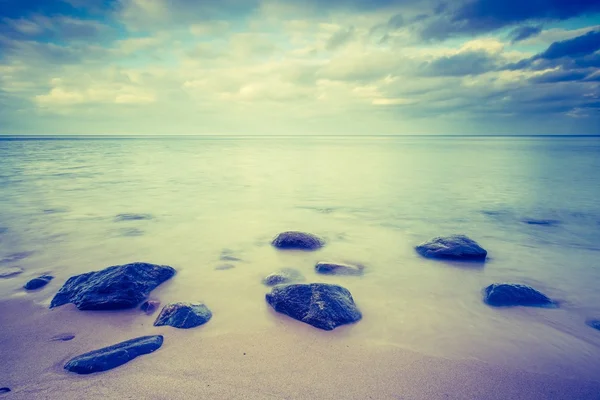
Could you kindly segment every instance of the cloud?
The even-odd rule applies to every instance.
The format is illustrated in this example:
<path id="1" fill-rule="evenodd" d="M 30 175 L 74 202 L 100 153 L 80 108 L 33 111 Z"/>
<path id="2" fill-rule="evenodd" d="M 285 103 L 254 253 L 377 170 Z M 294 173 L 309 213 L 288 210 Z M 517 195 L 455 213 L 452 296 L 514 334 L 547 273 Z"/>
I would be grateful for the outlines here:
<path id="1" fill-rule="evenodd" d="M 485 51 L 467 51 L 455 55 L 442 57 L 434 60 L 424 66 L 423 71 L 424 75 L 437 76 L 455 76 L 478 75 L 493 70 L 497 68 L 497 59 Z"/>
<path id="2" fill-rule="evenodd" d="M 542 84 L 547 83 L 555 83 L 562 82 L 579 81 L 585 79 L 591 72 L 587 70 L 573 70 L 569 71 L 559 70 L 555 70 L 545 74 L 536 76 L 530 79 L 532 83 L 538 83 Z"/>
<path id="3" fill-rule="evenodd" d="M 472 1 L 462 2 L 452 8 L 448 7 L 436 16 L 427 20 L 421 31 L 422 37 L 429 39 L 443 39 L 454 36 L 479 34 L 493 31 L 508 26 L 512 26 L 527 22 L 552 21 L 558 21 L 586 15 L 591 15 L 600 12 L 600 2 L 588 0 L 575 0 L 571 1 L 557 0 L 508 0 L 500 2 L 496 0 L 474 0 Z"/>
<path id="4" fill-rule="evenodd" d="M 533 26 L 526 25 L 520 26 L 514 29 L 508 34 L 511 39 L 512 43 L 515 43 L 536 36 L 540 34 L 542 30 L 542 26 Z"/>
<path id="5" fill-rule="evenodd" d="M 553 43 L 549 48 L 537 57 L 550 60 L 566 57 L 579 57 L 591 54 L 600 49 L 600 30 L 598 31 L 591 31 L 584 35 L 571 39 Z"/>

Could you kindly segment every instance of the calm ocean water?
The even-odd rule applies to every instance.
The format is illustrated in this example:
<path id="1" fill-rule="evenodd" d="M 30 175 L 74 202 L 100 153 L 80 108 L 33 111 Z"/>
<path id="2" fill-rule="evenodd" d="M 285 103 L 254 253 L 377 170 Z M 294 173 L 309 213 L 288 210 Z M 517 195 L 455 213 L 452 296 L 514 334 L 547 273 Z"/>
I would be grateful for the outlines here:
<path id="1" fill-rule="evenodd" d="M 600 367 L 600 333 L 585 325 L 586 318 L 600 318 L 600 138 L 499 138 L 455 137 L 289 138 L 240 138 L 28 140 L 0 140 L 0 268 L 21 266 L 26 272 L 11 279 L 0 280 L 0 299 L 25 295 L 19 288 L 27 279 L 48 271 L 57 276 L 46 291 L 35 294 L 36 301 L 45 305 L 68 276 L 136 260 L 173 265 L 178 271 L 177 277 L 153 293 L 164 301 L 205 301 L 216 315 L 205 334 L 261 329 L 287 320 L 268 311 L 260 278 L 281 267 L 299 268 L 309 281 L 337 282 L 350 289 L 365 317 L 359 324 L 334 331 L 338 335 L 356 335 L 368 341 L 386 343 L 447 357 L 474 358 L 574 374 Z M 489 251 L 489 259 L 484 267 L 420 259 L 412 247 L 435 235 L 466 233 Z M 482 304 L 480 290 L 492 282 L 528 283 L 561 302 L 560 309 L 492 309 Z M 317 253 L 280 253 L 268 244 L 277 232 L 294 229 L 323 235 L 329 244 Z M 354 261 L 368 266 L 363 277 L 322 277 L 312 271 L 317 260 Z M 220 261 L 223 251 L 242 261 Z M 141 214 L 145 219 L 118 218 L 122 214 Z M 215 269 L 228 262 L 236 267 L 226 270 Z"/>

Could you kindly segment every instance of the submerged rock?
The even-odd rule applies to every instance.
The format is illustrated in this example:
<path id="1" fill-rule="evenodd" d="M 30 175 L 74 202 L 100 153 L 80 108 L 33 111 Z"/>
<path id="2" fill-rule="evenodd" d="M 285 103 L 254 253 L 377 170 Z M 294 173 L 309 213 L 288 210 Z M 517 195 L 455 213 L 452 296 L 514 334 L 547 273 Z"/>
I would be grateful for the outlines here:
<path id="1" fill-rule="evenodd" d="M 7 387 L 1 387 L 0 390 L 0 394 L 2 394 L 7 393 L 11 391 L 11 389 Z"/>
<path id="2" fill-rule="evenodd" d="M 274 287 L 270 293 L 266 294 L 266 300 L 276 311 L 287 315 L 293 318 L 324 330 L 331 330 L 341 325 L 355 322 L 361 319 L 362 315 L 356 306 L 350 292 L 341 286 L 321 283 L 313 283 L 311 284 L 293 284 Z"/>
<path id="3" fill-rule="evenodd" d="M 552 226 L 558 225 L 561 221 L 556 220 L 534 219 L 525 219 L 521 222 L 531 225 L 535 225 Z"/>
<path id="4" fill-rule="evenodd" d="M 148 214 L 140 214 L 126 213 L 122 213 L 124 214 L 119 214 L 115 216 L 115 220 L 116 222 L 125 221 L 146 220 L 152 219 L 152 215 Z"/>
<path id="5" fill-rule="evenodd" d="M 50 309 L 72 302 L 79 310 L 108 310 L 134 308 L 145 299 L 152 290 L 175 274 L 175 270 L 171 267 L 146 263 L 132 263 L 124 265 L 112 266 L 100 271 L 91 272 L 71 277 L 63 286 L 54 297 L 51 302 Z"/>
<path id="6" fill-rule="evenodd" d="M 325 244 L 324 240 L 317 236 L 312 234 L 294 231 L 287 231 L 277 235 L 272 242 L 272 245 L 280 249 L 315 250 L 321 248 Z"/>
<path id="7" fill-rule="evenodd" d="M 153 300 L 148 300 L 143 303 L 140 307 L 140 309 L 144 312 L 149 315 L 155 312 L 158 307 L 159 307 L 160 303 L 159 301 Z"/>
<path id="8" fill-rule="evenodd" d="M 34 254 L 34 251 L 23 251 L 25 252 L 12 253 L 5 257 L 0 260 L 0 264 L 8 264 L 16 262 L 26 258 Z"/>
<path id="9" fill-rule="evenodd" d="M 589 326 L 597 330 L 600 330 L 600 320 L 587 320 L 586 323 Z"/>
<path id="10" fill-rule="evenodd" d="M 24 285 L 24 289 L 29 290 L 33 290 L 38 289 L 47 285 L 54 277 L 49 275 L 43 275 L 39 277 L 32 279 L 29 281 Z"/>
<path id="11" fill-rule="evenodd" d="M 69 341 L 75 338 L 75 335 L 70 333 L 62 333 L 64 334 L 59 334 L 54 336 L 49 340 L 53 341 Z"/>
<path id="12" fill-rule="evenodd" d="M 147 336 L 136 338 L 78 356 L 70 360 L 64 367 L 66 370 L 80 374 L 87 374 L 109 370 L 124 364 L 139 356 L 153 352 L 162 346 L 163 340 L 163 335 L 157 335 L 153 336 Z"/>
<path id="13" fill-rule="evenodd" d="M 477 260 L 484 261 L 487 255 L 487 251 L 482 248 L 473 240 L 464 235 L 452 235 L 445 237 L 437 237 L 419 245 L 415 248 L 418 253 L 423 256 L 429 258 L 463 260 Z"/>
<path id="14" fill-rule="evenodd" d="M 161 312 L 154 324 L 154 326 L 161 326 L 168 325 L 177 328 L 187 329 L 203 325 L 211 319 L 212 315 L 211 311 L 203 304 L 183 303 L 179 302 L 166 305 Z"/>
<path id="15" fill-rule="evenodd" d="M 294 269 L 288 268 L 283 268 L 278 271 L 268 275 L 262 281 L 262 283 L 268 286 L 273 286 L 281 284 L 304 281 L 305 279 L 303 275 L 298 271 Z"/>
<path id="16" fill-rule="evenodd" d="M 225 261 L 241 261 L 241 259 L 239 257 L 235 256 L 233 251 L 229 249 L 224 249 L 221 254 L 220 256 L 220 260 Z"/>
<path id="17" fill-rule="evenodd" d="M 315 271 L 321 274 L 336 275 L 363 275 L 364 266 L 360 265 L 353 265 L 340 263 L 322 262 L 318 262 L 315 266 Z"/>
<path id="18" fill-rule="evenodd" d="M 545 295 L 529 286 L 518 284 L 496 283 L 489 286 L 484 289 L 484 302 L 492 306 L 537 306 L 554 305 L 553 301 Z"/>
<path id="19" fill-rule="evenodd" d="M 215 270 L 227 270 L 235 268 L 235 265 L 231 264 L 223 264 L 216 267 L 215 266 Z"/>
<path id="20" fill-rule="evenodd" d="M 11 267 L 7 268 L 0 268 L 0 278 L 10 278 L 20 274 L 24 272 L 23 268 L 17 267 Z"/>

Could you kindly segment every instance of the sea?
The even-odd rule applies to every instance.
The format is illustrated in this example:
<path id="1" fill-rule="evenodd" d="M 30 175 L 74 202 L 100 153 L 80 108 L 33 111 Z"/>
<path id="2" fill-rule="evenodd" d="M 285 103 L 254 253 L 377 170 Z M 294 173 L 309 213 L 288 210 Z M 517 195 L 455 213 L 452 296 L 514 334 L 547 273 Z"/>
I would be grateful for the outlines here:
<path id="1" fill-rule="evenodd" d="M 355 337 L 365 342 L 391 345 L 450 359 L 472 359 L 569 376 L 594 376 L 600 369 L 600 332 L 585 324 L 589 319 L 600 319 L 600 137 L 373 136 L 369 137 L 158 137 L 5 137 L 0 139 L 0 269 L 19 267 L 25 272 L 0 280 L 0 300 L 30 297 L 43 308 L 69 276 L 136 261 L 174 266 L 178 274 L 151 294 L 165 304 L 172 301 L 203 301 L 215 315 L 202 333 L 213 337 L 233 332 L 254 332 L 277 325 L 300 329 L 300 323 L 269 309 L 264 297 L 269 290 L 261 279 L 280 268 L 297 268 L 308 282 L 337 283 L 349 289 L 364 319 L 326 334 Z M 439 261 L 421 258 L 413 247 L 430 238 L 452 234 L 466 234 L 489 252 L 484 264 Z M 558 302 L 555 308 L 494 308 L 482 303 L 482 288 L 497 282 L 528 284 Z M 327 245 L 315 252 L 277 250 L 269 243 L 277 233 L 289 230 L 305 231 L 324 237 Z M 313 270 L 317 261 L 357 263 L 365 266 L 363 276 L 323 276 Z M 21 288 L 28 279 L 47 273 L 56 277 L 44 290 L 31 294 Z"/>

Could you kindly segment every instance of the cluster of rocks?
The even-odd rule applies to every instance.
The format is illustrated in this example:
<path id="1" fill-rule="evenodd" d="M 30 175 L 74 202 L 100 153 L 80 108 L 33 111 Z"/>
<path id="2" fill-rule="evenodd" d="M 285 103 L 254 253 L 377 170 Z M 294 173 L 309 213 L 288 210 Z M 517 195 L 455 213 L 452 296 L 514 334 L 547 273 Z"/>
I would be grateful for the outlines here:
<path id="1" fill-rule="evenodd" d="M 140 310 L 150 315 L 158 309 L 160 301 L 148 299 L 150 292 L 176 274 L 176 270 L 169 266 L 139 262 L 109 267 L 103 270 L 86 273 L 69 278 L 51 300 L 50 309 L 72 302 L 79 310 L 112 310 L 129 309 L 140 306 Z M 266 301 L 275 311 L 320 329 L 331 330 L 342 325 L 354 323 L 361 319 L 362 315 L 349 290 L 336 284 L 316 283 L 302 283 L 306 278 L 299 271 L 289 268 L 284 268 L 265 277 L 262 283 L 273 288 L 265 297 Z M 164 339 L 162 335 L 139 337 L 77 356 L 66 363 L 64 369 L 80 374 L 86 374 L 108 370 L 128 362 L 139 356 L 153 352 L 161 347 Z M 414 248 L 423 257 L 445 260 L 454 260 L 484 262 L 488 252 L 471 239 L 462 234 L 444 237 L 437 237 Z M 495 283 L 483 289 L 483 301 L 490 306 L 556 306 L 555 302 L 542 293 L 526 285 L 507 283 Z M 170 326 L 183 329 L 193 328 L 207 323 L 212 317 L 212 312 L 202 303 L 177 302 L 165 305 L 154 322 L 154 326 Z M 313 234 L 294 231 L 280 233 L 271 243 L 278 249 L 311 251 L 318 250 L 326 244 L 325 240 Z M 364 265 L 329 262 L 319 262 L 314 266 L 317 273 L 329 275 L 363 275 Z M 45 286 L 54 277 L 44 275 L 27 282 L 24 289 L 33 290 Z M 220 258 L 226 261 L 240 261 L 237 257 L 225 251 Z M 65 341 L 73 339 L 73 334 L 63 334 L 50 339 Z M 589 320 L 587 325 L 600 330 L 600 320 Z"/>

